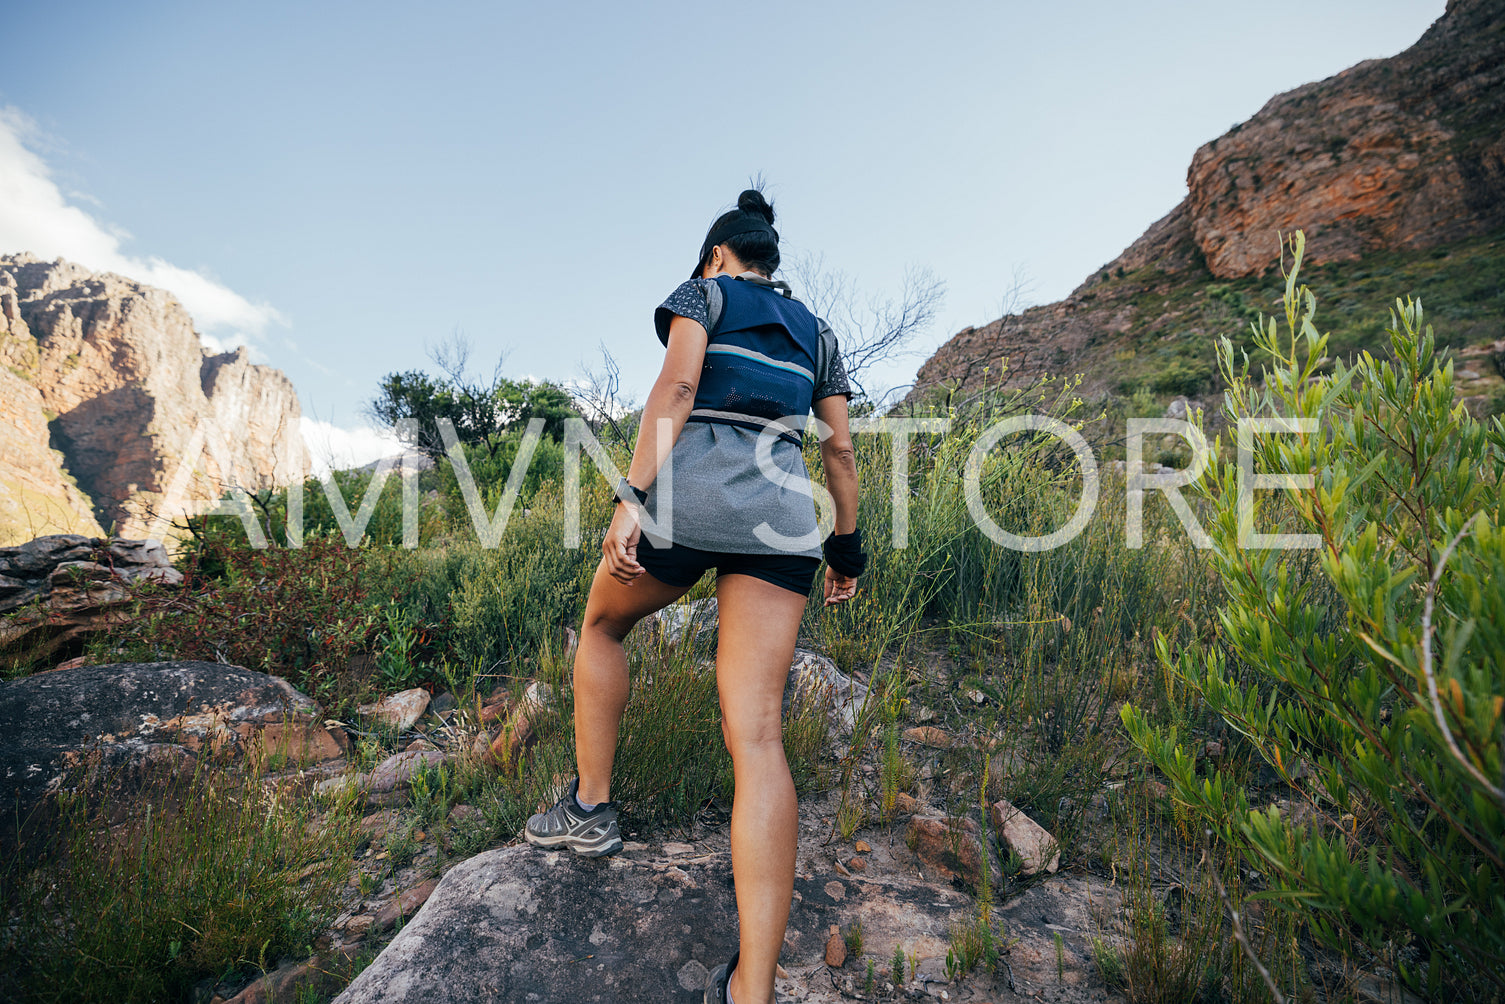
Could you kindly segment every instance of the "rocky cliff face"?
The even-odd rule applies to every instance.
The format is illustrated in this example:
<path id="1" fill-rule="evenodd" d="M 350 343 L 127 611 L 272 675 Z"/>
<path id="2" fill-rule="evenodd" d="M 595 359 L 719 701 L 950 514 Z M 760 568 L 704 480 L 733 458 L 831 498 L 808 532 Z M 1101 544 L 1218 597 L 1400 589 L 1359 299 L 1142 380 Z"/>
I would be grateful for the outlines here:
<path id="1" fill-rule="evenodd" d="M 1085 372 L 1087 392 L 1125 388 L 1124 371 L 1134 374 L 1148 348 L 1161 362 L 1145 370 L 1146 386 L 1161 378 L 1164 392 L 1191 392 L 1200 375 L 1183 348 L 1211 361 L 1210 334 L 1243 327 L 1242 311 L 1185 294 L 1188 286 L 1255 278 L 1276 265 L 1277 233 L 1305 230 L 1309 265 L 1336 265 L 1382 254 L 1419 253 L 1493 236 L 1505 228 L 1505 4 L 1497 0 L 1451 0 L 1444 15 L 1410 49 L 1390 59 L 1366 61 L 1332 77 L 1276 96 L 1252 118 L 1197 150 L 1189 169 L 1187 198 L 1063 301 L 958 333 L 921 368 L 912 401 L 939 386 L 969 389 L 981 380 L 984 365 L 996 376 L 1007 357 L 1009 385 L 1029 385 L 1043 372 Z M 1180 366 L 1188 387 L 1163 378 L 1166 366 Z M 1370 305 L 1381 310 L 1388 298 L 1417 291 L 1395 288 Z M 1229 286 L 1214 286 L 1229 303 Z"/>
<path id="2" fill-rule="evenodd" d="M 1276 232 L 1305 228 L 1311 261 L 1351 260 L 1376 249 L 1426 248 L 1505 226 L 1505 7 L 1498 0 L 1456 0 L 1414 46 L 1393 58 L 1366 61 L 1322 81 L 1274 97 L 1254 117 L 1198 150 L 1188 173 L 1188 205 L 1195 241 L 1216 277 L 1244 276 L 1264 271 L 1272 261 Z"/>
<path id="3" fill-rule="evenodd" d="M 184 499 L 214 499 L 231 483 L 250 488 L 285 483 L 308 469 L 299 431 L 300 408 L 293 386 L 280 371 L 249 363 L 244 350 L 216 355 L 205 351 L 186 311 L 169 293 L 111 274 L 97 274 L 65 261 L 43 262 L 25 254 L 0 258 L 0 315 L 8 323 L 0 348 L 8 367 L 0 432 L 12 447 L 0 459 L 5 485 L 43 485 L 52 521 L 41 529 L 14 518 L 0 525 L 0 536 L 26 540 L 40 532 L 67 531 L 98 535 L 102 526 L 115 525 L 117 535 L 143 536 L 179 478 Z M 78 508 L 83 495 L 92 501 L 94 524 Z M 78 483 L 70 490 L 62 468 Z"/>

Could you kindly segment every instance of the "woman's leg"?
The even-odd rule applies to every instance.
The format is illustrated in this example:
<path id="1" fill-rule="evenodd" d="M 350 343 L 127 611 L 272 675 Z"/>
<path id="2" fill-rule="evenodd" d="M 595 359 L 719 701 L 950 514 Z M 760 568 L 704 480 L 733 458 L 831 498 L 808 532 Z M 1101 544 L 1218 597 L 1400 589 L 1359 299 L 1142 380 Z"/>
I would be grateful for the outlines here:
<path id="1" fill-rule="evenodd" d="M 806 600 L 803 595 L 746 574 L 728 574 L 718 577 L 719 634 L 717 672 L 724 736 L 733 760 L 735 785 L 731 826 L 731 844 L 740 933 L 740 957 L 729 984 L 735 1004 L 772 1004 L 775 971 L 791 908 L 796 855 L 798 812 L 793 783 L 783 750 L 781 720 L 782 697 Z"/>
<path id="2" fill-rule="evenodd" d="M 667 585 L 645 572 L 629 585 L 619 581 L 606 571 L 603 564 L 599 565 L 593 578 L 573 667 L 577 764 L 580 776 L 578 796 L 586 804 L 609 801 L 611 771 L 620 722 L 629 692 L 628 661 L 621 641 L 638 620 L 678 599 L 691 587 Z"/>

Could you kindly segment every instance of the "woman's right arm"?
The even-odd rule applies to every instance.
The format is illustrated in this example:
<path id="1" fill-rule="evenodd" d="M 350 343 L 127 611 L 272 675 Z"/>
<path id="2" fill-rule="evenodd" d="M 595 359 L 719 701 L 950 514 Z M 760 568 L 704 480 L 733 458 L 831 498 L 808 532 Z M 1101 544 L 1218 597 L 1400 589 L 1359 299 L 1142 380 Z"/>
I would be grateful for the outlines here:
<path id="1" fill-rule="evenodd" d="M 850 429 L 847 397 L 841 393 L 814 400 L 813 407 L 816 416 L 830 432 L 820 443 L 820 448 L 826 483 L 836 507 L 835 534 L 850 534 L 856 530 L 859 489 L 858 475 Z M 842 602 L 855 594 L 857 577 L 839 575 L 827 565 L 823 590 L 826 605 Z"/>
<path id="2" fill-rule="evenodd" d="M 654 482 L 662 459 L 671 451 L 692 409 L 708 340 L 704 327 L 697 321 L 677 315 L 670 324 L 665 359 L 659 376 L 649 394 L 641 416 L 637 440 L 627 476 L 630 485 L 645 490 Z M 645 571 L 636 558 L 641 531 L 634 505 L 617 505 L 602 545 L 607 572 L 628 585 Z M 669 426 L 660 438 L 660 419 L 667 419 Z"/>

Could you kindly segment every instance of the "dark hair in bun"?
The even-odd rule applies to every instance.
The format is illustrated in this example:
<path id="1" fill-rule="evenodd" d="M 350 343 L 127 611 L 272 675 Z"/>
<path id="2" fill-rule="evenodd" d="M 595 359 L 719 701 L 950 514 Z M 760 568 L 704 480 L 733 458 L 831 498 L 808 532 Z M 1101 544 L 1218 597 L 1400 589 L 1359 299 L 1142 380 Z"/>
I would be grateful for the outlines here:
<path id="1" fill-rule="evenodd" d="M 738 197 L 738 210 L 744 213 L 759 215 L 769 224 L 773 224 L 776 220 L 772 204 L 768 202 L 761 191 L 757 189 L 746 189 Z"/>
<path id="2" fill-rule="evenodd" d="M 778 269 L 780 262 L 777 233 L 772 226 L 775 219 L 774 208 L 759 189 L 750 188 L 739 194 L 737 208 L 718 217 L 710 227 L 697 265 L 691 277 L 698 277 L 710 261 L 713 247 L 723 243 L 747 268 L 769 277 Z M 717 238 L 718 232 L 740 229 L 740 225 L 753 225 L 749 231 L 732 234 L 723 240 Z"/>

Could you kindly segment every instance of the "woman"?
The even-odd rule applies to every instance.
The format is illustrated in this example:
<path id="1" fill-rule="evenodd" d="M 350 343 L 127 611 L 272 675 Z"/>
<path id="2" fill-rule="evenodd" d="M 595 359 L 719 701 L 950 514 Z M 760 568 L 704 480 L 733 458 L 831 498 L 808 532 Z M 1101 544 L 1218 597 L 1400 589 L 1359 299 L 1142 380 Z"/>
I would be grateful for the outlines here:
<path id="1" fill-rule="evenodd" d="M 716 667 L 724 736 L 735 767 L 731 844 L 740 933 L 739 951 L 710 975 L 706 1004 L 762 1004 L 773 1001 L 774 974 L 791 906 L 796 852 L 797 804 L 780 734 L 782 698 L 803 611 L 823 554 L 827 559 L 822 595 L 827 606 L 850 599 L 866 561 L 856 523 L 858 484 L 848 423 L 849 389 L 831 330 L 793 297 L 787 284 L 771 279 L 780 260 L 773 208 L 758 191 L 749 190 L 709 228 L 695 272 L 656 311 L 655 324 L 667 356 L 642 413 L 639 436 L 590 590 L 574 666 L 578 778 L 555 807 L 528 820 L 528 841 L 592 856 L 615 853 L 622 845 L 610 792 L 611 766 L 630 682 L 622 640 L 637 621 L 681 597 L 709 567 L 716 567 L 719 631 Z M 821 546 L 809 478 L 798 443 L 811 407 L 824 426 L 821 453 L 836 512 L 834 534 Z M 659 502 L 659 456 L 670 455 L 673 480 Z M 671 518 L 668 540 L 645 534 L 639 520 L 646 514 L 656 528 Z"/>

